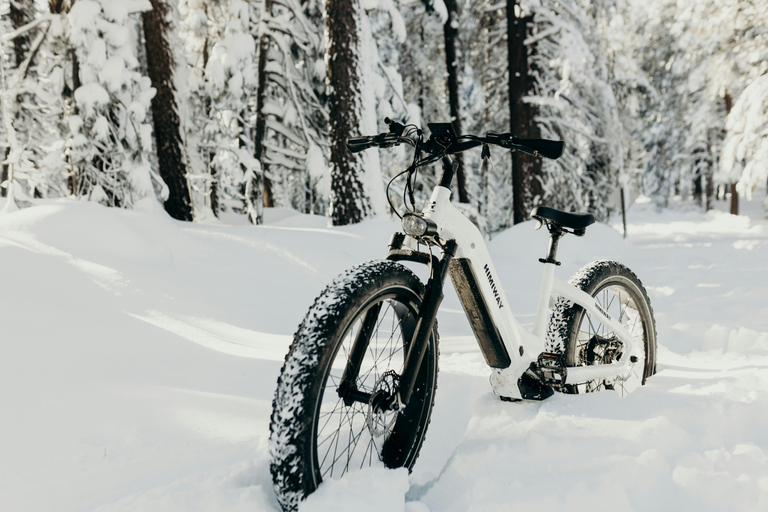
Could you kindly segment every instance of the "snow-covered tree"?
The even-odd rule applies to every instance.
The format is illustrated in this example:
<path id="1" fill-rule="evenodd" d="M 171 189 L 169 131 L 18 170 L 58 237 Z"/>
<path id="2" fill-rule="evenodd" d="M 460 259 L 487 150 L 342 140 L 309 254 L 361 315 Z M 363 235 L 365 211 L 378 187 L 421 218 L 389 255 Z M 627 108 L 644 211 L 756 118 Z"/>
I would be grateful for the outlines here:
<path id="1" fill-rule="evenodd" d="M 314 0 L 303 1 L 289 0 L 277 3 L 272 0 L 266 0 L 257 28 L 259 40 L 258 89 L 256 102 L 255 155 L 260 162 L 264 177 L 265 205 L 270 206 L 291 206 L 308 213 L 324 213 L 328 203 L 329 177 L 327 172 L 328 130 L 328 111 L 325 86 L 324 42 L 323 38 L 324 22 L 321 2 Z"/>
<path id="2" fill-rule="evenodd" d="M 531 64 L 535 69 L 535 94 L 525 100 L 538 106 L 537 122 L 543 138 L 560 139 L 566 142 L 565 152 L 559 160 L 543 160 L 543 192 L 545 204 L 558 208 L 588 211 L 605 221 L 616 207 L 608 200 L 618 187 L 618 177 L 624 166 L 620 134 L 622 129 L 615 97 L 604 53 L 605 49 L 595 19 L 588 15 L 582 3 L 575 1 L 543 2 L 528 7 L 534 16 L 534 29 L 526 44 L 535 44 L 536 52 L 530 56 Z"/>
<path id="3" fill-rule="evenodd" d="M 79 63 L 80 86 L 75 89 L 74 96 L 77 113 L 68 118 L 70 133 L 67 144 L 76 173 L 74 186 L 76 194 L 114 206 L 128 206 L 145 197 L 157 195 L 163 200 L 167 197 L 167 188 L 160 177 L 153 172 L 149 164 L 149 156 L 152 146 L 152 127 L 146 120 L 151 100 L 155 93 L 148 77 L 142 76 L 138 70 L 136 35 L 128 22 L 129 8 L 144 10 L 152 7 L 146 2 L 121 3 L 104 0 L 77 0 L 67 15 L 70 28 L 69 39 Z"/>
<path id="4" fill-rule="evenodd" d="M 251 25 L 257 17 L 253 5 L 243 0 L 180 0 L 179 8 L 181 18 L 180 29 L 188 65 L 188 72 L 184 85 L 177 83 L 178 95 L 190 98 L 180 111 L 196 209 L 202 212 L 206 207 L 216 215 L 220 209 L 247 213 L 253 223 L 261 223 L 262 202 L 258 193 L 256 200 L 250 188 L 254 174 L 260 173 L 258 162 L 253 156 L 253 132 L 254 122 L 249 104 L 256 92 L 256 43 L 251 33 Z"/>
<path id="5" fill-rule="evenodd" d="M 646 191 L 661 203 L 678 194 L 683 200 L 705 194 L 709 205 L 713 178 L 725 184 L 738 182 L 743 163 L 728 160 L 735 152 L 721 161 L 727 118 L 729 125 L 738 130 L 742 122 L 730 118 L 750 115 L 743 111 L 730 113 L 731 108 L 752 82 L 765 73 L 767 66 L 763 57 L 768 38 L 764 29 L 768 16 L 764 2 L 757 0 L 714 0 L 694 1 L 652 0 L 649 5 L 633 4 L 630 19 L 644 42 L 638 48 L 638 56 L 652 86 L 653 99 L 643 113 L 646 146 L 649 156 L 646 172 Z M 732 195 L 732 212 L 738 211 L 736 187 Z M 760 105 L 752 95 L 750 103 L 756 107 L 755 115 L 759 116 Z M 719 172 L 718 165 L 728 166 L 728 172 Z"/>
<path id="6" fill-rule="evenodd" d="M 746 194 L 748 199 L 759 182 L 765 182 L 765 132 L 759 123 L 766 119 L 765 106 L 768 101 L 768 90 L 765 77 L 768 72 L 768 62 L 765 49 L 768 45 L 768 32 L 764 29 L 768 21 L 768 10 L 763 2 L 756 0 L 732 0 L 719 7 L 717 25 L 721 27 L 720 43 L 712 59 L 713 74 L 718 78 L 716 84 L 728 107 L 732 104 L 730 98 L 737 98 L 732 109 L 726 108 L 727 117 L 724 142 L 720 160 L 723 169 L 714 176 L 721 183 L 731 183 L 732 204 L 731 213 L 738 213 L 738 194 Z M 768 202 L 765 209 L 768 215 Z"/>
<path id="7" fill-rule="evenodd" d="M 750 198 L 753 190 L 759 185 L 765 184 L 768 179 L 768 74 L 757 77 L 742 93 L 729 114 L 726 126 L 727 132 L 721 157 L 721 175 L 717 177 L 724 183 L 736 183 L 738 192 Z"/>
<path id="8" fill-rule="evenodd" d="M 27 14 L 19 18 L 14 30 L 6 31 L 3 39 L 12 43 L 18 66 L 11 66 L 4 60 L 4 85 L 9 113 L 6 120 L 11 123 L 3 131 L 14 144 L 7 145 L 8 156 L 4 170 L 14 169 L 13 174 L 3 173 L 4 191 L 13 190 L 15 198 L 24 201 L 34 197 L 62 196 L 67 194 L 66 176 L 70 175 L 71 167 L 65 156 L 64 135 L 68 130 L 66 121 L 72 110 L 73 75 L 77 74 L 68 42 L 68 24 L 65 14 L 69 6 L 68 2 L 61 0 L 48 3 L 50 12 L 42 12 L 32 8 L 33 2 L 15 2 L 16 8 L 21 7 Z M 19 39 L 25 40 L 24 44 L 14 44 Z"/>
<path id="9" fill-rule="evenodd" d="M 341 224 L 356 222 L 367 216 L 386 212 L 381 166 L 378 152 L 368 151 L 353 156 L 346 150 L 345 142 L 348 137 L 380 132 L 383 125 L 378 120 L 397 113 L 409 118 L 415 109 L 404 100 L 401 76 L 398 72 L 396 44 L 402 44 L 406 39 L 405 22 L 395 4 L 390 0 L 360 2 L 345 0 L 326 2 L 326 57 L 330 130 L 331 217 L 334 223 Z"/>
<path id="10" fill-rule="evenodd" d="M 421 2 L 403 2 L 400 9 L 405 25 L 405 36 L 398 48 L 397 61 L 390 60 L 391 65 L 396 66 L 402 81 L 402 94 L 405 111 L 403 120 L 425 129 L 427 122 L 450 122 L 450 112 L 447 97 L 447 87 L 444 48 L 444 23 L 447 18 L 447 13 L 441 0 L 425 0 Z M 427 200 L 436 181 L 436 167 L 420 168 L 415 192 L 417 204 Z M 388 168 L 398 172 L 410 164 L 411 152 L 404 147 L 401 153 L 394 151 L 381 152 L 382 168 L 386 175 Z M 397 182 L 393 184 L 391 195 L 397 206 L 402 196 L 401 184 Z M 396 107 L 400 106 L 399 101 L 392 101 Z"/>
<path id="11" fill-rule="evenodd" d="M 615 207 L 609 199 L 618 187 L 619 175 L 624 166 L 624 151 L 621 138 L 615 136 L 623 131 L 613 86 L 614 81 L 607 64 L 604 41 L 596 19 L 588 14 L 587 3 L 578 0 L 550 1 L 521 1 L 511 19 L 520 23 L 519 36 L 526 48 L 527 67 L 530 82 L 519 86 L 529 92 L 522 96 L 522 105 L 530 107 L 523 117 L 533 117 L 541 137 L 565 140 L 566 151 L 558 161 L 542 160 L 541 197 L 537 202 L 561 209 L 589 211 L 606 220 Z M 510 131 L 512 113 L 509 106 L 510 78 L 518 78 L 519 71 L 510 70 L 507 5 L 488 1 L 473 4 L 475 22 L 467 33 L 473 84 L 483 89 L 482 100 L 473 104 L 475 130 Z M 488 218 L 491 231 L 505 228 L 512 219 L 510 199 L 512 182 L 504 173 L 510 169 L 499 152 L 495 151 L 492 159 L 485 167 L 489 173 L 487 177 Z M 528 183 L 528 200 L 533 202 L 537 190 Z M 523 32 L 523 20 L 527 20 L 528 28 Z"/>
<path id="12" fill-rule="evenodd" d="M 18 121 L 26 117 L 22 111 L 22 105 L 29 95 L 26 90 L 29 85 L 34 83 L 34 77 L 29 76 L 34 55 L 30 53 L 31 33 L 25 29 L 34 19 L 36 10 L 33 1 L 23 0 L 24 1 L 3 3 L 0 7 L 3 16 L 2 23 L 2 51 L 0 55 L 2 70 L 2 114 L 4 133 L 2 174 L 0 178 L 2 185 L 2 197 L 6 196 L 9 190 L 13 191 L 15 185 L 26 164 L 24 156 L 26 149 L 24 142 L 26 126 Z M 39 47 L 41 41 L 35 40 L 35 53 Z M 13 203 L 13 194 L 11 194 L 11 203 Z"/>

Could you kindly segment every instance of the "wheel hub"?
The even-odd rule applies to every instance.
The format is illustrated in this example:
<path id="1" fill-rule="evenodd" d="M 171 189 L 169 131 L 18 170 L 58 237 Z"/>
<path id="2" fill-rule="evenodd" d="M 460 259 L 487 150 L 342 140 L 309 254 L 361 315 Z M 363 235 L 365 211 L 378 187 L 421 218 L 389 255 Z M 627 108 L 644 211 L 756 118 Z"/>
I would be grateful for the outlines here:
<path id="1" fill-rule="evenodd" d="M 378 437 L 389 433 L 397 417 L 398 411 L 401 409 L 398 397 L 399 381 L 399 375 L 390 370 L 384 373 L 375 384 L 368 404 L 367 421 L 367 425 L 371 435 Z"/>
<path id="2" fill-rule="evenodd" d="M 618 360 L 622 354 L 622 343 L 616 336 L 606 337 L 595 335 L 589 340 L 586 349 L 586 359 L 589 364 L 609 364 Z"/>

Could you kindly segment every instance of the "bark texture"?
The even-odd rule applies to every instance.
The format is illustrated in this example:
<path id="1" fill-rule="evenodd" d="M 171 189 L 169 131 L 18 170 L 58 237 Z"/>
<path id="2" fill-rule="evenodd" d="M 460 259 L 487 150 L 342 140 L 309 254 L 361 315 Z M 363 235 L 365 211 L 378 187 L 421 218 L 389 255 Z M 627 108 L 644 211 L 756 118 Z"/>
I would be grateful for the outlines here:
<path id="1" fill-rule="evenodd" d="M 268 76 L 267 76 L 266 67 L 270 45 L 270 36 L 264 32 L 261 37 L 259 44 L 258 78 L 257 99 L 257 114 L 254 138 L 254 157 L 261 163 L 261 176 L 254 176 L 254 180 L 253 187 L 263 187 L 263 201 L 265 207 L 274 207 L 274 201 L 271 182 L 267 176 L 269 169 L 269 165 L 264 157 L 264 139 L 266 135 L 266 117 L 263 113 L 266 97 Z M 265 11 L 269 16 L 272 12 L 273 0 L 264 0 L 264 7 Z"/>
<path id="2" fill-rule="evenodd" d="M 444 0 L 448 14 L 448 18 L 444 25 L 444 34 L 447 75 L 447 84 L 450 114 L 456 135 L 462 135 L 462 129 L 459 98 L 459 75 L 457 55 L 458 25 L 458 6 L 456 0 Z M 467 192 L 463 156 L 460 152 L 453 157 L 459 163 L 456 175 L 456 180 L 459 202 L 468 204 L 469 200 Z"/>
<path id="3" fill-rule="evenodd" d="M 739 198 L 735 183 L 731 183 L 730 186 L 731 196 L 730 209 L 730 213 L 734 215 L 738 215 L 739 211 Z M 732 98 L 727 91 L 724 97 L 726 113 L 726 120 L 733 107 L 733 102 Z"/>
<path id="4" fill-rule="evenodd" d="M 152 101 L 152 108 L 160 174 L 169 190 L 169 196 L 163 205 L 170 216 L 178 220 L 191 221 L 193 217 L 190 194 L 186 175 L 187 171 L 183 153 L 180 126 L 173 86 L 173 56 L 168 40 L 168 35 L 173 28 L 168 17 L 170 6 L 168 0 L 150 0 L 153 10 L 142 13 L 149 76 L 153 86 L 157 92 Z"/>
<path id="5" fill-rule="evenodd" d="M 533 90 L 533 79 L 528 60 L 529 48 L 523 43 L 528 34 L 528 29 L 532 22 L 532 17 L 517 17 L 515 10 L 518 0 L 507 0 L 507 23 L 508 39 L 510 131 L 519 138 L 540 138 L 540 133 L 535 122 L 536 111 L 535 107 L 524 102 L 523 98 Z M 536 198 L 542 196 L 542 188 L 540 179 L 542 166 L 540 157 L 535 157 L 518 152 L 512 152 L 513 222 L 517 224 L 527 220 Z"/>
<path id="6" fill-rule="evenodd" d="M 358 59 L 360 8 L 357 0 L 327 0 L 326 7 L 327 46 L 326 51 L 330 135 L 331 217 L 334 225 L 345 225 L 359 222 L 369 213 L 371 206 L 360 177 L 363 173 L 361 157 L 346 150 L 345 142 L 349 137 L 358 136 L 361 104 L 360 83 L 360 69 Z"/>

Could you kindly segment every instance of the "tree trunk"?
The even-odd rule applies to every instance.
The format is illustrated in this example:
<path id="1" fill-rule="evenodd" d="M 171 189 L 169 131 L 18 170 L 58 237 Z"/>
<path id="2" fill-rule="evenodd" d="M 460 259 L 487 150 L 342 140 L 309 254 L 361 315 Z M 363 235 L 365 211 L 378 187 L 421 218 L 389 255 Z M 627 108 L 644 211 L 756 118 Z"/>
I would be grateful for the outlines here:
<path id="1" fill-rule="evenodd" d="M 735 183 L 731 183 L 730 186 L 731 195 L 730 212 L 733 215 L 738 215 L 739 209 L 739 201 L 738 194 Z M 726 121 L 728 116 L 732 110 L 733 104 L 732 98 L 727 91 L 724 96 L 725 107 L 726 111 Z"/>
<path id="2" fill-rule="evenodd" d="M 208 197 L 211 210 L 214 216 L 218 218 L 219 214 L 219 199 L 218 186 L 219 182 L 218 171 L 214 163 L 215 150 L 212 150 L 209 146 L 209 142 L 208 137 L 203 136 L 202 141 L 205 148 L 204 155 L 205 168 L 210 178 L 210 187 L 208 191 Z M 202 53 L 202 68 L 206 69 L 209 58 L 209 39 L 207 36 L 203 42 Z M 212 99 L 210 95 L 205 95 L 203 102 L 203 107 L 205 119 L 211 119 Z"/>
<path id="3" fill-rule="evenodd" d="M 731 193 L 730 212 L 733 215 L 739 215 L 739 195 L 737 191 L 736 184 L 732 183 L 730 186 Z"/>
<path id="4" fill-rule="evenodd" d="M 703 194 L 702 177 L 699 173 L 695 178 L 693 183 L 694 187 L 693 193 L 694 199 L 700 206 L 703 205 Z M 695 163 L 695 167 L 698 168 L 700 161 L 696 159 Z"/>
<path id="5" fill-rule="evenodd" d="M 8 180 L 9 176 L 9 165 L 4 163 L 0 172 L 0 184 L 4 183 Z M 0 187 L 0 197 L 7 197 L 7 192 L 8 192 L 6 187 Z M 7 160 L 10 153 L 10 147 L 6 147 L 4 151 L 3 161 Z"/>
<path id="6" fill-rule="evenodd" d="M 459 79 L 458 60 L 456 47 L 458 36 L 458 8 L 456 0 L 443 0 L 448 13 L 448 18 L 444 25 L 444 34 L 447 75 L 447 84 L 450 114 L 454 129 L 458 135 L 462 135 L 462 126 L 460 113 L 459 92 Z M 458 163 L 458 169 L 456 175 L 456 180 L 459 203 L 468 203 L 469 199 L 467 194 L 463 155 L 460 153 L 453 156 Z"/>
<path id="7" fill-rule="evenodd" d="M 72 103 L 74 107 L 74 114 L 77 114 L 77 106 L 74 100 L 74 93 L 81 85 L 79 74 L 79 62 L 75 50 L 70 48 L 69 53 L 72 65 L 72 89 L 71 93 Z M 78 196 L 79 188 L 81 186 L 80 171 L 72 161 L 71 155 L 67 157 L 70 163 L 70 172 L 67 181 L 70 193 L 73 196 Z"/>
<path id="8" fill-rule="evenodd" d="M 371 205 L 360 178 L 363 174 L 362 158 L 347 151 L 345 144 L 349 137 L 356 136 L 360 122 L 361 96 L 360 85 L 360 70 L 358 56 L 360 16 L 363 14 L 357 0 L 326 0 L 326 23 L 327 31 L 326 60 L 327 66 L 330 145 L 331 207 L 332 225 L 345 225 L 359 222 L 371 211 Z"/>
<path id="9" fill-rule="evenodd" d="M 262 195 L 263 191 L 262 175 L 259 169 L 253 169 L 250 181 L 245 187 L 245 196 L 246 210 L 250 222 L 255 225 L 263 224 L 263 212 L 264 200 Z M 238 139 L 239 147 L 244 150 L 247 147 L 246 140 L 253 140 L 254 135 L 252 129 L 244 121 L 247 115 L 246 111 L 242 111 L 238 119 L 238 124 L 240 131 Z M 249 171 L 241 162 L 240 167 L 244 174 Z"/>
<path id="10" fill-rule="evenodd" d="M 266 68 L 270 44 L 270 37 L 266 32 L 262 34 L 259 44 L 258 78 L 257 99 L 257 105 L 256 110 L 257 114 L 254 138 L 254 157 L 261 163 L 261 176 L 254 176 L 254 180 L 258 180 L 260 183 L 254 183 L 252 187 L 261 186 L 263 181 L 263 195 L 264 207 L 274 207 L 274 201 L 271 182 L 267 176 L 269 165 L 265 162 L 263 145 L 266 134 L 266 116 L 262 113 L 265 105 L 268 79 Z M 264 0 L 264 6 L 265 16 L 271 16 L 273 3 L 273 0 Z"/>
<path id="11" fill-rule="evenodd" d="M 535 123 L 536 108 L 523 102 L 523 97 L 533 89 L 533 75 L 529 73 L 528 48 L 524 43 L 532 17 L 517 18 L 515 8 L 519 0 L 507 0 L 507 18 L 509 86 L 510 132 L 521 138 L 539 138 L 540 133 Z M 537 196 L 541 198 L 543 192 L 540 181 L 541 171 L 541 158 L 529 156 L 519 152 L 512 152 L 513 223 L 517 224 L 526 220 Z"/>
<path id="12" fill-rule="evenodd" d="M 170 5 L 167 0 L 150 0 L 153 9 L 142 13 L 149 76 L 153 86 L 157 92 L 152 101 L 152 108 L 160 174 L 169 190 L 169 196 L 164 205 L 167 212 L 177 220 L 192 221 L 193 217 L 190 194 L 186 176 L 187 172 L 185 161 L 183 157 L 183 146 L 173 86 L 173 57 L 168 38 L 173 28 L 169 17 Z"/>

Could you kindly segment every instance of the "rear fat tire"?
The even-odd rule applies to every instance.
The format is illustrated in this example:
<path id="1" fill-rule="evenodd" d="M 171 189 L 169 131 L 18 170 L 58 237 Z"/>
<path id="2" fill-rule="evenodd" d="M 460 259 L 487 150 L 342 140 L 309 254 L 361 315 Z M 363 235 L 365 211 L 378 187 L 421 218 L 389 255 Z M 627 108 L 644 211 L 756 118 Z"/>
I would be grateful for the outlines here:
<path id="1" fill-rule="evenodd" d="M 424 291 L 423 283 L 407 268 L 392 261 L 372 261 L 351 269 L 337 278 L 316 300 L 296 333 L 279 378 L 271 416 L 269 445 L 271 460 L 270 467 L 277 499 L 285 511 L 294 511 L 305 497 L 314 491 L 323 479 L 323 472 L 337 477 L 352 469 L 348 459 L 345 467 L 334 468 L 336 452 L 330 455 L 332 468 L 328 469 L 328 454 L 323 455 L 326 444 L 318 448 L 324 429 L 335 428 L 335 414 L 339 414 L 336 444 L 359 443 L 370 459 L 359 462 L 360 452 L 347 446 L 347 454 L 355 457 L 355 467 L 377 464 L 381 453 L 387 451 L 387 466 L 411 468 L 418 456 L 432 412 L 438 367 L 438 334 L 434 328 L 410 401 L 404 409 L 398 413 L 386 439 L 374 438 L 361 413 L 367 410 L 365 405 L 357 402 L 348 407 L 338 397 L 335 384 L 343 369 L 349 344 L 366 311 L 378 304 L 382 304 L 378 319 L 379 325 L 390 324 L 395 335 L 388 338 L 384 326 L 372 335 L 364 366 L 375 359 L 370 370 L 358 378 L 359 389 L 370 392 L 372 383 L 391 370 L 400 375 L 404 358 Z M 379 440 L 362 447 L 364 437 Z M 321 415 L 334 421 L 320 421 Z"/>
<path id="2" fill-rule="evenodd" d="M 638 379 L 643 386 L 648 378 L 656 373 L 656 355 L 657 345 L 655 321 L 651 304 L 644 286 L 633 272 L 623 265 L 615 261 L 601 260 L 588 264 L 571 277 L 570 283 L 593 297 L 606 309 L 610 309 L 609 314 L 623 323 L 631 333 L 643 341 L 644 361 L 636 363 L 633 378 Z M 563 354 L 566 366 L 571 367 L 602 363 L 588 360 L 586 342 L 596 334 L 611 335 L 603 324 L 599 324 L 581 307 L 560 296 L 553 310 L 547 334 L 547 352 Z M 632 391 L 628 385 L 626 391 L 618 378 L 616 382 L 595 381 L 567 384 L 561 390 L 567 393 L 583 393 L 613 387 L 621 393 Z M 627 297 L 617 305 L 615 298 L 621 295 Z M 633 319 L 628 320 L 627 311 Z"/>

